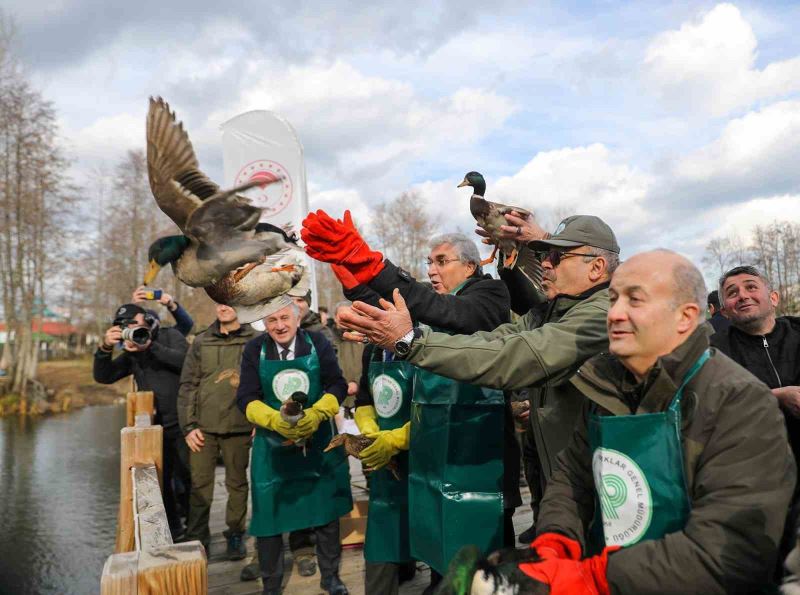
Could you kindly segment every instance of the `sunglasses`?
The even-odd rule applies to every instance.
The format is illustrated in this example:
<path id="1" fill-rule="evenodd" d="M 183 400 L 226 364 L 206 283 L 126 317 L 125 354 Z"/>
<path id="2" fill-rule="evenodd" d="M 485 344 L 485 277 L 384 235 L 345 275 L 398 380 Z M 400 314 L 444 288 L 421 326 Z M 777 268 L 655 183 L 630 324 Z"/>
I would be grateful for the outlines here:
<path id="1" fill-rule="evenodd" d="M 596 258 L 598 255 L 590 253 L 579 253 L 564 251 L 557 249 L 551 249 L 548 251 L 540 251 L 536 253 L 536 255 L 540 261 L 548 260 L 554 268 L 559 266 L 562 260 L 571 257 L 583 256 Z"/>

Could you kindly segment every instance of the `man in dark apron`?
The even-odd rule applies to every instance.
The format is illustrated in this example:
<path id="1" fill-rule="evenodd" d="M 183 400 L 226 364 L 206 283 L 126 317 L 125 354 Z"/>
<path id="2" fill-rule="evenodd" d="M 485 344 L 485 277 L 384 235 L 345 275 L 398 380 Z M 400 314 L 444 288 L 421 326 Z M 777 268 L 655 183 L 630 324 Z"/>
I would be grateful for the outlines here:
<path id="1" fill-rule="evenodd" d="M 415 376 L 408 438 L 409 450 L 408 498 L 410 508 L 417 513 L 409 517 L 409 544 L 411 556 L 432 566 L 431 585 L 424 593 L 430 593 L 446 571 L 451 557 L 467 541 L 489 551 L 502 546 L 506 532 L 513 544 L 511 514 L 518 503 L 519 451 L 514 437 L 510 414 L 501 392 L 483 389 L 426 372 L 423 377 Z M 352 291 L 367 284 L 370 290 L 388 298 L 395 287 L 405 296 L 414 319 L 452 334 L 489 331 L 509 319 L 510 299 L 504 283 L 482 273 L 479 253 L 474 242 L 462 234 L 447 234 L 430 239 L 427 270 L 434 292 L 368 247 L 346 213 L 344 221 L 337 221 L 318 211 L 305 220 L 302 235 L 310 255 L 325 262 L 337 263 L 333 270 L 345 288 L 348 299 L 365 299 Z M 503 465 L 508 443 L 511 448 L 511 465 Z M 389 445 L 387 436 L 373 450 Z M 509 491 L 503 481 L 513 477 Z"/>
<path id="2" fill-rule="evenodd" d="M 394 360 L 392 353 L 368 345 L 363 358 L 363 371 L 356 399 L 355 420 L 362 434 L 376 438 L 376 442 L 362 451 L 361 456 L 364 466 L 374 470 L 369 475 L 370 492 L 367 531 L 364 548 L 365 566 L 365 593 L 380 593 L 384 595 L 398 595 L 401 567 L 412 561 L 409 544 L 409 511 L 408 490 L 410 423 L 411 404 L 413 392 L 414 368 L 405 362 Z M 397 463 L 397 477 L 384 467 L 392 458 Z"/>
<path id="3" fill-rule="evenodd" d="M 257 427 L 253 446 L 251 468 L 251 486 L 253 513 L 249 533 L 257 537 L 258 556 L 265 594 L 276 595 L 280 593 L 284 570 L 282 533 L 314 527 L 322 589 L 330 594 L 346 595 L 348 591 L 338 576 L 341 553 L 338 518 L 352 510 L 349 472 L 345 454 L 341 448 L 322 453 L 336 432 L 334 418 L 347 391 L 332 345 L 318 332 L 299 330 L 299 309 L 286 298 L 278 298 L 271 313 L 264 319 L 267 334 L 250 341 L 244 349 L 237 405 Z M 308 396 L 303 416 L 293 427 L 280 414 L 281 405 L 298 391 Z"/>
<path id="4" fill-rule="evenodd" d="M 703 323 L 706 292 L 701 273 L 686 259 L 665 249 L 633 256 L 614 273 L 609 291 L 612 305 L 608 313 L 609 352 L 596 356 L 583 365 L 571 382 L 587 397 L 571 442 L 560 456 L 544 497 L 533 546 L 544 561 L 519 566 L 529 577 L 548 584 L 552 595 L 579 593 L 701 594 L 758 592 L 770 583 L 787 506 L 795 483 L 795 469 L 781 413 L 768 388 L 741 367 L 709 345 L 710 328 Z"/>

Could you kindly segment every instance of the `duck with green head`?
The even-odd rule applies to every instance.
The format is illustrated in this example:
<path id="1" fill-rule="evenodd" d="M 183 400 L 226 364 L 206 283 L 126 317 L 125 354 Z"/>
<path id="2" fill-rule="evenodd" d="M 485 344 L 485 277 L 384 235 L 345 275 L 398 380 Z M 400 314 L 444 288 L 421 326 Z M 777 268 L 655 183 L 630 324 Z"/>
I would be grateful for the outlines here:
<path id="1" fill-rule="evenodd" d="M 175 275 L 182 282 L 193 287 L 204 287 L 214 300 L 237 308 L 241 305 L 248 306 L 254 314 L 258 305 L 284 292 L 300 281 L 305 267 L 280 263 L 276 266 L 273 257 L 284 258 L 290 252 L 300 252 L 295 238 L 289 237 L 285 230 L 259 221 L 263 210 L 251 204 L 248 198 L 238 194 L 254 187 L 283 182 L 283 177 L 269 180 L 251 179 L 242 185 L 229 190 L 223 190 L 201 171 L 188 135 L 165 101 L 151 98 L 146 126 L 148 178 L 153 195 L 160 209 L 172 219 L 183 234 L 159 238 L 148 249 L 149 266 L 144 279 L 145 286 L 151 284 L 162 267 L 172 264 Z M 258 283 L 242 283 L 253 271 L 257 271 Z"/>
<path id="2" fill-rule="evenodd" d="M 505 205 L 489 201 L 484 198 L 486 190 L 486 182 L 482 174 L 476 171 L 469 171 L 458 187 L 472 186 L 473 192 L 470 202 L 470 210 L 477 223 L 489 236 L 483 242 L 495 245 L 489 258 L 482 261 L 482 265 L 493 262 L 498 251 L 500 252 L 500 264 L 507 269 L 519 269 L 537 289 L 541 287 L 542 271 L 540 263 L 532 251 L 522 244 L 513 240 L 501 237 L 501 226 L 508 224 L 504 215 L 515 212 L 524 219 L 532 215 L 530 211 L 518 207 Z"/>

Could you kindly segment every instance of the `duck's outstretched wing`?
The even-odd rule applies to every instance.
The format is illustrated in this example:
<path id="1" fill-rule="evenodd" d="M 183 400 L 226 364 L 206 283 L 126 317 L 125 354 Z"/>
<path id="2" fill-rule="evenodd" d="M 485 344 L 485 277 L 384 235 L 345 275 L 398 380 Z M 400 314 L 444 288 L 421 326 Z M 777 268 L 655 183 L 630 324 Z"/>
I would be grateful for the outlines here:
<path id="1" fill-rule="evenodd" d="M 155 99 L 150 97 L 146 128 L 148 173 L 151 190 L 160 209 L 172 219 L 180 229 L 184 232 L 189 217 L 205 200 L 219 193 L 219 187 L 198 169 L 198 162 L 189 138 L 181 123 L 176 120 L 175 113 L 170 111 L 169 105 L 160 97 Z"/>

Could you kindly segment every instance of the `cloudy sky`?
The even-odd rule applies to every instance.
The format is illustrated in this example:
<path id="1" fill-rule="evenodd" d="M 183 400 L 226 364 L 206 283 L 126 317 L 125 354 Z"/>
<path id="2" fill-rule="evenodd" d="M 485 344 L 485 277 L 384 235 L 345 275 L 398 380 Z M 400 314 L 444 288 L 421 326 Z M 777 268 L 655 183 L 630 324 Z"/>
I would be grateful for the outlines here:
<path id="1" fill-rule="evenodd" d="M 715 235 L 746 231 L 753 224 L 800 217 L 800 4 L 793 2 L 719 4 L 700 2 L 480 2 L 460 0 L 353 3 L 296 0 L 272 2 L 54 0 L 46 4 L 24 0 L 5 0 L 5 10 L 18 22 L 18 52 L 35 85 L 55 104 L 77 178 L 98 162 L 112 163 L 130 148 L 142 148 L 148 95 L 164 95 L 185 122 L 206 172 L 223 179 L 219 124 L 242 111 L 269 108 L 291 120 L 306 149 L 311 206 L 339 213 L 347 207 L 367 226 L 369 205 L 418 188 L 444 229 L 471 230 L 467 190 L 454 188 L 467 170 L 478 169 L 488 178 L 487 198 L 527 207 L 549 222 L 558 213 L 593 213 L 606 219 L 618 233 L 624 256 L 652 246 L 673 247 L 699 260 L 706 242 Z"/>

